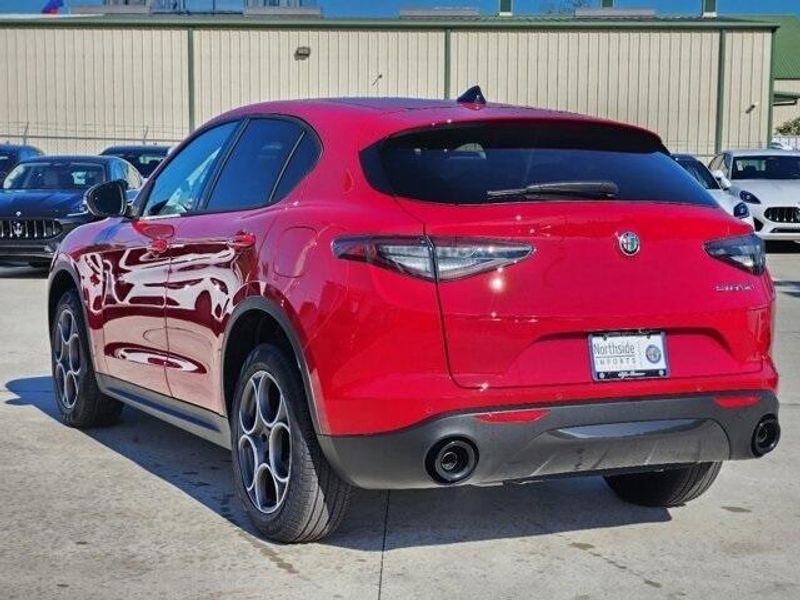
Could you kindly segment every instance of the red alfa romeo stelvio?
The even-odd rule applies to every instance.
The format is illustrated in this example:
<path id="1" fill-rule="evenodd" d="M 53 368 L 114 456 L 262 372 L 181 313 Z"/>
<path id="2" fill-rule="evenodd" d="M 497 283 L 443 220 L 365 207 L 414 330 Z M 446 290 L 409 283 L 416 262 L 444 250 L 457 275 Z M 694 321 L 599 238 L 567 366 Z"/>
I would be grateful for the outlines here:
<path id="1" fill-rule="evenodd" d="M 730 216 L 676 163 L 655 134 L 637 127 L 574 114 L 487 103 L 477 88 L 456 100 L 351 98 L 262 103 L 233 110 L 202 126 L 165 159 L 131 206 L 125 202 L 125 182 L 111 181 L 88 190 L 85 201 L 99 220 L 71 231 L 54 259 L 49 280 L 49 317 L 56 402 L 66 425 L 88 427 L 113 423 L 126 403 L 232 450 L 234 486 L 255 526 L 269 539 L 286 542 L 316 541 L 334 530 L 345 515 L 353 487 L 387 490 L 501 482 L 598 473 L 624 501 L 651 506 L 678 506 L 702 494 L 718 475 L 722 461 L 763 456 L 779 443 L 777 375 L 771 354 L 775 291 L 766 271 L 764 245 L 746 224 Z"/>

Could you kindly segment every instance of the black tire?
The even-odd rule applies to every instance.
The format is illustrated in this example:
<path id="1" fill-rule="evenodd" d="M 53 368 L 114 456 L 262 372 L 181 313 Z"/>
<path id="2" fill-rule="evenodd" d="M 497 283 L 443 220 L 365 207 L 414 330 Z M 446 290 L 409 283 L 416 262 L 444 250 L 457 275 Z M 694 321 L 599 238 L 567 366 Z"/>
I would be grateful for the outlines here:
<path id="1" fill-rule="evenodd" d="M 255 527 L 268 539 L 285 543 L 298 543 L 316 541 L 332 533 L 340 524 L 350 503 L 352 488 L 339 478 L 327 461 L 318 443 L 301 379 L 293 361 L 278 346 L 262 343 L 251 352 L 241 370 L 230 415 L 234 479 L 237 494 Z M 272 452 L 274 424 L 270 429 L 265 423 L 270 420 L 288 430 L 289 448 L 287 461 L 285 452 Z M 285 410 L 269 408 L 253 415 L 252 403 L 254 396 L 258 407 L 259 398 L 272 398 L 264 406 L 285 406 Z M 281 454 L 284 467 L 272 468 L 274 454 Z M 257 471 L 275 486 L 268 492 L 268 484 L 261 486 Z M 286 483 L 282 484 L 271 473 L 283 470 Z M 262 490 L 261 496 L 270 496 L 269 502 L 262 503 L 255 489 Z M 260 417 L 266 413 L 275 414 L 274 419 Z M 261 390 L 262 383 L 270 388 L 265 392 Z M 276 501 L 271 501 L 272 491 Z"/>
<path id="2" fill-rule="evenodd" d="M 111 425 L 118 421 L 123 408 L 123 403 L 103 395 L 98 388 L 90 352 L 88 338 L 81 302 L 76 291 L 70 290 L 61 297 L 57 305 L 51 331 L 51 360 L 56 404 L 63 422 L 69 426 L 79 428 L 88 428 Z M 60 351 L 63 346 L 62 329 L 73 318 L 70 330 L 63 335 L 73 340 L 70 352 L 77 352 L 77 358 L 69 357 L 65 361 Z M 68 374 L 66 364 L 70 370 Z"/>
<path id="3" fill-rule="evenodd" d="M 700 463 L 686 467 L 667 469 L 662 471 L 616 475 L 605 477 L 607 483 L 620 498 L 627 502 L 638 505 L 654 507 L 672 507 L 682 505 L 702 495 L 712 484 L 719 473 L 722 462 Z"/>

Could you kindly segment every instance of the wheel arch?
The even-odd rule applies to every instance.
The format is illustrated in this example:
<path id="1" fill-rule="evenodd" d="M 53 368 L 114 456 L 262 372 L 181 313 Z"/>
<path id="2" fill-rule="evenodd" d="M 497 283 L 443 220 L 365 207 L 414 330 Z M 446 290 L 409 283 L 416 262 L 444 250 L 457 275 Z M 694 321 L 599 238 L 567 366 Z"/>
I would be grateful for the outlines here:
<path id="1" fill-rule="evenodd" d="M 288 316 L 274 303 L 261 296 L 248 298 L 238 305 L 229 319 L 225 329 L 222 351 L 221 393 L 226 407 L 226 415 L 230 414 L 236 385 L 241 368 L 250 352 L 259 343 L 271 342 L 276 343 L 292 354 L 302 382 L 315 432 L 319 435 L 321 431 L 317 406 L 310 380 L 309 369 L 300 339 Z"/>
<path id="2" fill-rule="evenodd" d="M 63 264 L 52 271 L 49 277 L 48 292 L 48 331 L 52 330 L 53 319 L 55 315 L 55 311 L 59 300 L 66 292 L 72 289 L 78 293 L 81 304 L 84 314 L 84 322 L 88 324 L 86 309 L 82 297 L 78 275 L 68 266 Z"/>

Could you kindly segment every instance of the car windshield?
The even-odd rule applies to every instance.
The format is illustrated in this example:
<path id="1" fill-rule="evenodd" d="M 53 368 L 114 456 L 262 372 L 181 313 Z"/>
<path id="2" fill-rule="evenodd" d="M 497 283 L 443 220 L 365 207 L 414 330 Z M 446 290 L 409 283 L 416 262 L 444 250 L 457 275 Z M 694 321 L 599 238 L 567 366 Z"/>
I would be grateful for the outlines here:
<path id="1" fill-rule="evenodd" d="M 126 161 L 135 167 L 144 178 L 149 178 L 159 164 L 162 162 L 167 153 L 160 153 L 157 151 L 147 152 L 123 151 L 115 152 L 105 153 L 108 155 L 115 156 Z"/>
<path id="2" fill-rule="evenodd" d="M 105 181 L 105 174 L 103 166 L 95 163 L 63 161 L 39 161 L 20 164 L 9 173 L 3 184 L 3 189 L 8 190 L 84 190 L 94 185 Z"/>
<path id="3" fill-rule="evenodd" d="M 678 159 L 676 162 L 682 167 L 701 185 L 708 190 L 717 190 L 721 188 L 717 182 L 705 166 L 697 160 L 693 159 Z"/>
<path id="4" fill-rule="evenodd" d="M 403 133 L 362 152 L 362 164 L 372 186 L 384 192 L 412 199 L 451 204 L 479 204 L 526 201 L 553 201 L 569 199 L 570 193 L 541 194 L 509 193 L 538 185 L 558 183 L 560 187 L 572 188 L 599 182 L 606 186 L 615 186 L 614 200 L 636 200 L 713 205 L 713 201 L 698 183 L 675 163 L 656 136 L 642 131 L 604 124 L 533 120 L 499 123 L 481 122 Z"/>
<path id="5" fill-rule="evenodd" d="M 734 158 L 731 173 L 731 180 L 750 180 L 754 179 L 775 180 L 795 180 L 800 179 L 800 156 L 796 155 L 778 156 L 772 155 L 764 156 L 746 156 Z"/>

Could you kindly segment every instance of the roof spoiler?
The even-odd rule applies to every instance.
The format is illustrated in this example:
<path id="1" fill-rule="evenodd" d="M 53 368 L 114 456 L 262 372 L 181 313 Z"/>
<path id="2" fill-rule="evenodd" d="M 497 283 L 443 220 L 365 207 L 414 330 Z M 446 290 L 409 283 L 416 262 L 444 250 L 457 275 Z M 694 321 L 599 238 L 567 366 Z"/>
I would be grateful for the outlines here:
<path id="1" fill-rule="evenodd" d="M 475 104 L 486 105 L 486 99 L 479 85 L 475 85 L 468 89 L 457 98 L 457 103 L 462 104 Z"/>

